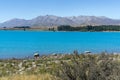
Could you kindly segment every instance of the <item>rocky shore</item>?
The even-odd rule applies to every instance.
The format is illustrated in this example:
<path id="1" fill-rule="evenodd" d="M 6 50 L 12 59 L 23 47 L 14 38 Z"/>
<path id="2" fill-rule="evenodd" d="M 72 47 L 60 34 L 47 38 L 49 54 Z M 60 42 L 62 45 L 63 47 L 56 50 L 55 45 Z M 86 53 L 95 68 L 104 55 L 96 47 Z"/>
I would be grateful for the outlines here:
<path id="1" fill-rule="evenodd" d="M 55 74 L 53 73 L 57 70 L 59 70 L 59 66 L 61 65 L 61 62 L 67 63 L 71 63 L 73 59 L 73 55 L 78 52 L 73 52 L 75 53 L 73 54 L 54 54 L 43 56 L 39 56 L 39 58 L 35 59 L 37 58 L 23 59 L 12 59 L 0 60 L 0 74 L 1 78 L 3 76 L 7 76 L 20 75 L 25 74 L 29 75 L 36 74 L 45 74 L 43 73 Z M 120 62 L 120 54 L 110 54 L 114 57 L 113 58 L 112 57 L 113 61 L 117 61 Z M 99 57 L 99 54 L 80 54 L 80 56 L 83 55 L 93 55 L 97 58 L 98 55 Z M 111 57 L 110 58 L 111 60 Z"/>

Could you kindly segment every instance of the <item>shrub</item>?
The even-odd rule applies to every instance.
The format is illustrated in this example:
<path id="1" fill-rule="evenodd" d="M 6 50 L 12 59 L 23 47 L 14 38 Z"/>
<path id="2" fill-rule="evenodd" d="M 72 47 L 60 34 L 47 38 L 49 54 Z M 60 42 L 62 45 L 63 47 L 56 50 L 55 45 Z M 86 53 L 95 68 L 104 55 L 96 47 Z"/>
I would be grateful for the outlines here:
<path id="1" fill-rule="evenodd" d="M 111 54 L 107 54 L 104 53 L 96 55 L 94 54 L 83 54 L 77 55 L 79 54 L 74 54 L 72 60 L 71 58 L 71 63 L 61 62 L 61 65 L 58 71 L 57 70 L 55 76 L 56 74 L 56 76 L 61 78 L 63 80 L 120 80 L 120 62 L 117 62 L 119 61 L 113 59 L 114 57 L 115 56 Z"/>

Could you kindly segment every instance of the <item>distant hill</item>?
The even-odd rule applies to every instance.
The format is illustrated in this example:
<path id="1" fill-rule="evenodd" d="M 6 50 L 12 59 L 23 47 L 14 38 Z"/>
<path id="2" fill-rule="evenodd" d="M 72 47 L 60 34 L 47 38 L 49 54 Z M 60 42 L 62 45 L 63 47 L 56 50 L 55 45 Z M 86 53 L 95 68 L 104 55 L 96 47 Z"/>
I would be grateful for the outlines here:
<path id="1" fill-rule="evenodd" d="M 0 27 L 11 27 L 20 26 L 24 26 L 39 27 L 48 27 L 52 26 L 67 25 L 75 26 L 88 25 L 120 25 L 120 20 L 108 18 L 103 16 L 98 17 L 94 16 L 76 16 L 66 17 L 62 17 L 51 15 L 47 15 L 45 16 L 39 16 L 30 20 L 20 19 L 14 19 L 1 23 L 0 22 Z"/>

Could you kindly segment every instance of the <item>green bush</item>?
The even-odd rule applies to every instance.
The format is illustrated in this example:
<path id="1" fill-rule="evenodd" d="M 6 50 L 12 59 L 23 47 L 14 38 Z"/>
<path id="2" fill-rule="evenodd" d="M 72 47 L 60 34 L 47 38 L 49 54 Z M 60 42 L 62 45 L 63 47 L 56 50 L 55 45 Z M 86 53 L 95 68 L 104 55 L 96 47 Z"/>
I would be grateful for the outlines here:
<path id="1" fill-rule="evenodd" d="M 114 55 L 110 54 L 107 54 L 103 53 L 99 55 L 89 54 L 83 54 L 77 55 L 79 54 L 74 54 L 72 60 L 71 58 L 71 63 L 61 62 L 61 66 L 60 66 L 59 70 L 57 70 L 55 75 L 63 80 L 120 80 L 120 62 L 116 60 L 112 59 L 114 58 Z"/>

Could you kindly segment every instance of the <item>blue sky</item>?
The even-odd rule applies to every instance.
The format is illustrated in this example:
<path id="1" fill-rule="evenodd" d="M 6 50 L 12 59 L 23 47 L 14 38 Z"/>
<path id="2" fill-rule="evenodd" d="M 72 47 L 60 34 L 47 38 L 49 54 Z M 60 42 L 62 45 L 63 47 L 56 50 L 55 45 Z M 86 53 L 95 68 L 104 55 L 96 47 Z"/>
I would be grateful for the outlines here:
<path id="1" fill-rule="evenodd" d="M 38 16 L 43 15 L 48 15 L 65 16 L 77 16 L 81 15 L 98 16 L 106 16 L 111 18 L 120 19 L 120 0 L 0 0 L 0 22 L 5 22 L 3 21 L 9 20 L 13 18 L 18 18 L 31 19 Z"/>

